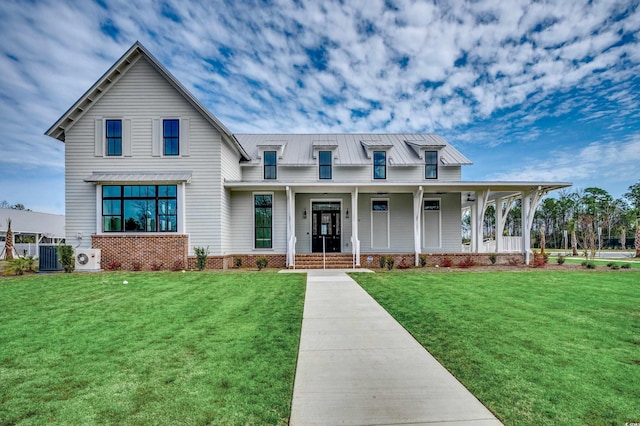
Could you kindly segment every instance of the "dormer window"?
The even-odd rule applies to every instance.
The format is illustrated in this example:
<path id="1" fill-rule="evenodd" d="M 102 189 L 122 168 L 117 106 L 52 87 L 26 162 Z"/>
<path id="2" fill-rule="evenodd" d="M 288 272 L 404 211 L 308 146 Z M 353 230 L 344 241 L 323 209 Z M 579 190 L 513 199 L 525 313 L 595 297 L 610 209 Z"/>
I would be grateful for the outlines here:
<path id="1" fill-rule="evenodd" d="M 438 151 L 425 151 L 425 179 L 438 179 Z"/>
<path id="2" fill-rule="evenodd" d="M 319 151 L 318 155 L 319 167 L 319 179 L 332 179 L 332 151 Z"/>
<path id="3" fill-rule="evenodd" d="M 264 179 L 277 179 L 277 151 L 263 151 L 264 175 Z"/>
<path id="4" fill-rule="evenodd" d="M 386 170 L 387 166 L 386 157 L 386 151 L 373 151 L 373 179 L 386 179 Z"/>

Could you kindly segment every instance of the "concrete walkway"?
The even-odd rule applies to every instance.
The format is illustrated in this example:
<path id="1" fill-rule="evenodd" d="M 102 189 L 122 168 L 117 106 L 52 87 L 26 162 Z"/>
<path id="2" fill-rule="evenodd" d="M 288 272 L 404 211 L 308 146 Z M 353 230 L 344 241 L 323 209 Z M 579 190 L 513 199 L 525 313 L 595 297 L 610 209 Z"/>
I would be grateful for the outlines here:
<path id="1" fill-rule="evenodd" d="M 290 425 L 417 425 L 421 424 L 472 425 L 497 425 L 501 424 L 484 406 L 451 375 L 398 323 L 354 281 L 342 271 L 321 271 L 308 270 L 308 276 L 302 330 L 294 388 Z"/>

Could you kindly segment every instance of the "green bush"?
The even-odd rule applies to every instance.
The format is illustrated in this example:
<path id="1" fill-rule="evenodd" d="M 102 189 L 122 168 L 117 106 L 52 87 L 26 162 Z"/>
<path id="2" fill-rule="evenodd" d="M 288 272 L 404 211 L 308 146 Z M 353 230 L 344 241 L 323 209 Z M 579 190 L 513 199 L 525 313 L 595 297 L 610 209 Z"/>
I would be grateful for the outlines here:
<path id="1" fill-rule="evenodd" d="M 379 259 L 379 266 L 382 270 L 383 269 L 386 267 L 387 257 L 385 256 L 380 256 Z"/>
<path id="2" fill-rule="evenodd" d="M 425 267 L 427 263 L 427 259 L 426 256 L 419 256 L 419 262 L 421 267 Z"/>
<path id="3" fill-rule="evenodd" d="M 609 262 L 605 265 L 610 268 L 616 264 L 613 262 Z"/>
<path id="4" fill-rule="evenodd" d="M 496 264 L 497 258 L 497 254 L 493 253 L 492 252 L 489 256 L 489 259 L 492 265 Z"/>
<path id="5" fill-rule="evenodd" d="M 234 259 L 234 264 L 236 268 L 240 268 L 242 265 L 242 257 L 240 256 L 235 256 Z"/>
<path id="6" fill-rule="evenodd" d="M 557 258 L 556 261 L 558 265 L 562 265 L 564 264 L 566 259 L 565 258 L 564 256 L 560 254 Z"/>
<path id="7" fill-rule="evenodd" d="M 619 270 L 620 268 L 620 266 L 616 264 L 613 264 L 611 267 L 612 270 Z"/>
<path id="8" fill-rule="evenodd" d="M 267 267 L 268 263 L 268 258 L 264 256 L 263 256 L 256 258 L 256 265 L 258 268 L 258 270 L 262 270 L 263 268 Z"/>
<path id="9" fill-rule="evenodd" d="M 621 267 L 623 269 L 630 269 L 631 265 L 628 263 L 624 263 L 626 264 L 622 264 Z"/>
<path id="10" fill-rule="evenodd" d="M 60 263 L 63 267 L 64 273 L 70 273 L 74 271 L 75 267 L 74 251 L 72 246 L 62 244 L 58 246 L 58 259 Z"/>
<path id="11" fill-rule="evenodd" d="M 194 251 L 196 255 L 196 266 L 199 271 L 201 271 L 205 269 L 207 262 L 207 257 L 209 253 L 209 248 L 207 245 L 207 248 L 201 247 L 194 247 Z"/>
<path id="12" fill-rule="evenodd" d="M 25 258 L 21 257 L 17 257 L 12 259 L 8 259 L 4 268 L 4 272 L 6 273 L 18 275 L 23 275 L 27 268 L 27 264 Z"/>
<path id="13" fill-rule="evenodd" d="M 392 256 L 388 256 L 386 259 L 386 266 L 388 270 L 392 270 L 394 266 L 395 262 L 395 258 Z"/>

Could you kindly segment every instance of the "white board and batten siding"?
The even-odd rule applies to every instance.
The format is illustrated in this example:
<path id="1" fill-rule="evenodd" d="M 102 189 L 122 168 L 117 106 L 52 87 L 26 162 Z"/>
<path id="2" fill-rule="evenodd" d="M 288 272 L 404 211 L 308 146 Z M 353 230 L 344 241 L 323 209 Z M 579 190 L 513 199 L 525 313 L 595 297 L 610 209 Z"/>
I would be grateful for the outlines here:
<path id="1" fill-rule="evenodd" d="M 229 245 L 225 248 L 226 254 L 285 254 L 287 249 L 286 213 L 287 209 L 286 191 L 263 191 L 231 191 L 230 225 L 229 229 L 230 237 Z M 255 249 L 254 244 L 254 194 L 273 194 L 272 205 L 272 248 L 263 248 Z"/>
<path id="2" fill-rule="evenodd" d="M 101 233 L 101 194 L 97 194 L 95 184 L 83 181 L 95 171 L 131 172 L 136 171 L 192 171 L 191 183 L 186 184 L 186 205 L 182 206 L 178 200 L 179 208 L 183 208 L 186 218 L 186 233 L 190 235 L 189 248 L 191 253 L 194 246 L 209 246 L 211 254 L 222 253 L 222 223 L 220 206 L 223 202 L 221 166 L 221 135 L 183 96 L 142 57 L 78 120 L 65 134 L 66 237 L 69 243 L 89 247 L 91 243 L 90 234 Z M 164 157 L 157 152 L 158 129 L 153 128 L 164 119 L 181 119 L 180 140 L 180 157 Z M 102 142 L 103 121 L 110 118 L 123 120 L 123 157 L 105 157 L 96 144 L 96 139 Z M 81 241 L 75 240 L 78 232 L 84 234 Z M 178 221 L 183 217 L 183 212 L 178 211 Z"/>

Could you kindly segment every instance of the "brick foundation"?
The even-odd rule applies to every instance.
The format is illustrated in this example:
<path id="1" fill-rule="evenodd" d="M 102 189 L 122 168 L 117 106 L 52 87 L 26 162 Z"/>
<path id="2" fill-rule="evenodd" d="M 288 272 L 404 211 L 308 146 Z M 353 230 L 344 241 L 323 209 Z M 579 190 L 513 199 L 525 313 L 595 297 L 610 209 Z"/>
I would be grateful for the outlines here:
<path id="1" fill-rule="evenodd" d="M 426 258 L 426 266 L 432 266 L 441 265 L 444 258 L 452 259 L 453 267 L 458 266 L 463 260 L 470 256 L 476 265 L 492 265 L 489 256 L 492 253 L 445 253 L 441 254 L 420 254 Z M 412 253 L 399 254 L 395 253 L 385 254 L 375 253 L 377 254 L 360 254 L 360 263 L 362 268 L 379 268 L 379 260 L 381 256 L 393 256 L 395 260 L 394 268 L 401 264 L 403 257 L 406 264 L 412 267 L 415 265 L 415 255 Z M 517 260 L 519 264 L 524 264 L 525 260 L 524 254 L 520 253 L 496 253 L 496 265 L 509 265 L 510 260 Z M 372 261 L 368 263 L 368 257 L 372 257 Z"/>
<path id="2" fill-rule="evenodd" d="M 101 267 L 107 270 L 107 265 L 113 261 L 119 261 L 123 270 L 150 270 L 156 268 L 169 270 L 178 266 L 181 261 L 183 266 L 187 264 L 188 252 L 188 236 L 184 234 L 170 234 L 165 235 L 92 235 L 92 247 L 101 249 Z"/>

